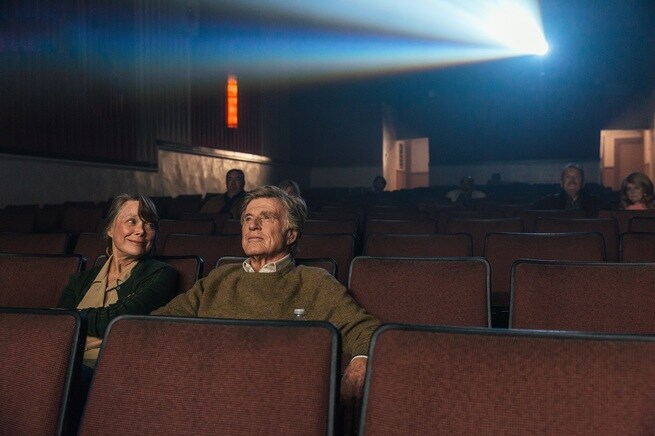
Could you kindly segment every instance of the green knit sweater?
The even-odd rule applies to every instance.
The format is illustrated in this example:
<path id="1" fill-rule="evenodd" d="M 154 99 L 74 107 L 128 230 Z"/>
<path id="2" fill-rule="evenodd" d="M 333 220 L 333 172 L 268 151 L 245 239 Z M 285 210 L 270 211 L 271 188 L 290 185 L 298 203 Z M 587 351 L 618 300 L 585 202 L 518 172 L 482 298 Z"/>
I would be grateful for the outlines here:
<path id="1" fill-rule="evenodd" d="M 225 265 L 215 269 L 205 278 L 200 280 L 187 292 L 178 296 L 165 306 L 156 310 L 151 314 L 158 315 L 236 319 L 292 320 L 294 308 L 303 308 L 307 319 L 332 322 L 341 332 L 343 352 L 353 355 L 367 355 L 372 333 L 381 324 L 378 320 L 364 311 L 348 294 L 346 288 L 324 269 L 304 266 L 295 267 L 293 262 L 276 273 L 247 273 L 240 264 Z"/>

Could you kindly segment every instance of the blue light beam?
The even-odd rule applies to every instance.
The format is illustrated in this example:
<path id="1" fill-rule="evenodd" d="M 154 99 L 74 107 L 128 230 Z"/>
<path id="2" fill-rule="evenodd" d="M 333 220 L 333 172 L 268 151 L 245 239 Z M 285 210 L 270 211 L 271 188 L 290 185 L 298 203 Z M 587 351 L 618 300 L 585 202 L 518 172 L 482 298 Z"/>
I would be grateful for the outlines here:
<path id="1" fill-rule="evenodd" d="M 309 0 L 223 0 L 207 5 L 222 12 L 216 15 L 239 18 L 212 23 L 205 30 L 197 45 L 195 70 L 210 77 L 225 68 L 237 74 L 251 74 L 271 78 L 275 76 L 312 80 L 333 77 L 383 74 L 401 71 L 439 68 L 447 66 L 518 56 L 545 54 L 548 48 L 543 32 L 537 0 L 416 0 L 409 2 L 394 0 L 335 0 L 328 2 Z"/>

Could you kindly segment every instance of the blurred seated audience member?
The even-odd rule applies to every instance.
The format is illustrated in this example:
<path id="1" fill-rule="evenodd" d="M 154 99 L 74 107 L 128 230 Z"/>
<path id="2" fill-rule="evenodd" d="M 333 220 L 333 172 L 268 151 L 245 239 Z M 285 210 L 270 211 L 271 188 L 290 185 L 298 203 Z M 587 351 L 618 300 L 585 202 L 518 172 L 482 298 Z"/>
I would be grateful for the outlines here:
<path id="1" fill-rule="evenodd" d="M 502 183 L 501 180 L 502 179 L 500 173 L 494 173 L 490 176 L 492 177 L 487 181 L 487 185 L 496 186 L 501 184 Z"/>
<path id="2" fill-rule="evenodd" d="M 586 217 L 597 217 L 599 211 L 602 207 L 602 203 L 601 199 L 582 190 L 584 186 L 584 171 L 578 164 L 570 163 L 565 166 L 561 174 L 561 185 L 562 191 L 556 194 L 549 195 L 541 199 L 535 204 L 535 208 L 541 210 L 583 210 Z"/>
<path id="3" fill-rule="evenodd" d="M 347 404 L 360 400 L 365 376 L 367 356 L 371 337 L 380 322 L 361 308 L 349 294 L 346 288 L 324 269 L 316 267 L 296 266 L 294 261 L 303 226 L 307 218 L 307 207 L 302 197 L 289 195 L 276 186 L 263 186 L 247 194 L 241 219 L 243 249 L 248 258 L 241 264 L 230 264 L 214 268 L 206 278 L 200 280 L 187 292 L 178 296 L 165 306 L 154 311 L 153 315 L 193 317 L 207 317 L 241 319 L 291 320 L 296 309 L 302 309 L 308 320 L 319 320 L 331 322 L 342 332 L 343 352 L 353 357 L 344 373 L 341 385 L 342 397 Z"/>
<path id="4" fill-rule="evenodd" d="M 230 218 L 237 219 L 240 215 L 243 202 L 246 193 L 244 189 L 245 185 L 245 176 L 243 171 L 239 169 L 230 169 L 226 174 L 226 187 L 227 191 L 222 195 L 217 195 L 208 199 L 203 205 L 200 210 L 201 213 L 222 213 L 229 214 Z"/>
<path id="5" fill-rule="evenodd" d="M 385 178 L 379 175 L 374 178 L 372 186 L 372 191 L 375 193 L 380 193 L 384 191 L 387 184 L 387 182 Z"/>
<path id="6" fill-rule="evenodd" d="M 292 195 L 301 196 L 301 191 L 299 186 L 298 183 L 293 180 L 284 180 L 278 184 L 278 187 L 287 193 L 287 194 Z"/>
<path id="7" fill-rule="evenodd" d="M 119 315 L 132 314 L 146 314 L 166 304 L 177 295 L 178 272 L 166 263 L 150 258 L 156 248 L 159 219 L 155 206 L 148 196 L 121 194 L 114 198 L 108 213 L 104 236 L 107 241 L 107 261 L 102 265 L 77 273 L 70 278 L 58 306 L 67 309 L 77 309 L 87 317 L 88 327 L 84 358 L 84 365 L 94 368 L 103 337 L 110 321 Z"/>
<path id="8" fill-rule="evenodd" d="M 466 176 L 461 179 L 459 188 L 451 191 L 447 192 L 446 197 L 453 203 L 457 203 L 466 204 L 472 200 L 482 199 L 486 198 L 486 194 L 483 192 L 474 189 L 475 185 L 474 180 L 471 176 Z"/>
<path id="9" fill-rule="evenodd" d="M 653 203 L 654 195 L 654 187 L 652 182 L 647 175 L 640 172 L 633 172 L 623 179 L 621 187 L 621 205 L 624 210 L 642 210 L 651 209 L 655 207 Z"/>

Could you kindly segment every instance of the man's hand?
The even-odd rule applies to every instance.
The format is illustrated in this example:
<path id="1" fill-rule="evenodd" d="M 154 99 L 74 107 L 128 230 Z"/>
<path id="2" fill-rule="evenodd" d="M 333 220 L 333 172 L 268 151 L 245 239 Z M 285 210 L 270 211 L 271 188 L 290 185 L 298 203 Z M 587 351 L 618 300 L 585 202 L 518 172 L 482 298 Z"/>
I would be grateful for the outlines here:
<path id="1" fill-rule="evenodd" d="M 352 399 L 361 400 L 363 394 L 363 390 L 365 379 L 367 360 L 368 360 L 365 356 L 354 358 L 345 369 L 341 385 L 341 393 L 342 399 Z"/>
<path id="2" fill-rule="evenodd" d="M 363 356 L 354 358 L 345 369 L 341 384 L 341 406 L 343 410 L 344 430 L 348 435 L 352 432 L 356 432 L 358 424 L 366 372 L 367 358 Z"/>
<path id="3" fill-rule="evenodd" d="M 86 339 L 85 347 L 85 351 L 92 349 L 99 348 L 100 348 L 103 339 L 91 336 L 87 336 Z"/>

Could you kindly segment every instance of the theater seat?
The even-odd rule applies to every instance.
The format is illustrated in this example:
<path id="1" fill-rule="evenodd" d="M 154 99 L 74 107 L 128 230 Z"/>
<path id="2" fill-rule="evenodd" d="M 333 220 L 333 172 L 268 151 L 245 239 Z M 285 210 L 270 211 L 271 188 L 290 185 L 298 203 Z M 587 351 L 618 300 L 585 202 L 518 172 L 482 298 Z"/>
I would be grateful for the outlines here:
<path id="1" fill-rule="evenodd" d="M 472 253 L 472 243 L 470 234 L 461 233 L 459 234 L 427 234 L 423 235 L 411 234 L 372 234 L 367 237 L 365 245 L 364 254 L 368 256 L 409 257 L 459 257 L 470 256 Z"/>
<path id="2" fill-rule="evenodd" d="M 607 261 L 614 262 L 618 260 L 619 229 L 618 222 L 615 218 L 583 218 L 573 219 L 551 218 L 538 218 L 534 225 L 536 233 L 555 233 L 578 232 L 597 232 L 603 235 L 605 247 L 605 257 Z"/>
<path id="3" fill-rule="evenodd" d="M 425 435 L 429 434 L 458 435 L 629 435 L 643 435 L 652 433 L 655 411 L 652 399 L 655 388 L 655 337 L 604 335 L 572 333 L 514 331 L 494 329 L 472 329 L 401 325 L 387 325 L 378 329 L 374 335 L 368 365 L 361 424 L 358 435 Z"/>
<path id="4" fill-rule="evenodd" d="M 84 263 L 83 257 L 76 255 L 41 255 L 13 254 L 0 254 L 0 302 L 0 306 L 8 307 L 39 308 L 52 308 L 56 306 L 71 275 L 82 270 Z"/>
<path id="5" fill-rule="evenodd" d="M 321 235 L 311 234 L 302 236 L 299 242 L 298 258 L 330 258 L 335 260 L 337 264 L 337 279 L 345 286 L 348 280 L 348 272 L 350 263 L 354 256 L 355 244 L 355 236 L 351 234 L 341 234 Z"/>
<path id="6" fill-rule="evenodd" d="M 254 321 L 142 316 L 123 316 L 115 319 L 110 326 L 103 343 L 80 429 L 80 435 L 165 434 L 203 435 L 214 434 L 335 434 L 340 335 L 334 326 L 326 322 Z"/>
<path id="7" fill-rule="evenodd" d="M 510 274 L 513 262 L 519 259 L 534 259 L 600 261 L 605 261 L 604 239 L 600 233 L 574 233 L 492 233 L 487 236 L 485 247 L 485 258 L 489 261 L 491 268 L 491 284 L 492 306 L 508 307 L 509 303 Z"/>
<path id="8" fill-rule="evenodd" d="M 566 262 L 562 261 L 535 261 L 521 260 L 514 263 L 512 270 L 511 301 L 509 326 L 513 328 L 548 330 L 565 330 L 610 333 L 655 334 L 655 294 L 653 285 L 655 281 L 655 263 Z"/>
<path id="9" fill-rule="evenodd" d="M 357 257 L 352 260 L 348 289 L 354 299 L 367 311 L 384 323 L 415 323 L 460 326 L 490 327 L 489 292 L 489 266 L 485 259 L 479 258 L 406 258 L 384 257 Z"/>
<path id="10" fill-rule="evenodd" d="M 86 325 L 76 311 L 0 308 L 0 435 L 55 435 L 70 434 L 76 423 L 68 420 L 74 410 L 73 395 L 82 359 L 86 334 Z"/>
<path id="11" fill-rule="evenodd" d="M 620 260 L 623 262 L 655 262 L 655 233 L 631 233 L 629 232 L 622 235 L 620 239 Z"/>
<path id="12" fill-rule="evenodd" d="M 0 232 L 0 252 L 7 253 L 34 254 L 66 254 L 68 248 L 71 235 L 67 233 L 40 233 L 4 232 Z"/>
<path id="13" fill-rule="evenodd" d="M 464 219 L 454 218 L 447 221 L 445 233 L 466 233 L 472 236 L 472 252 L 474 256 L 483 256 L 486 236 L 491 233 L 498 232 L 523 232 L 523 222 L 521 218 L 515 217 L 513 218 L 496 218 Z"/>
<path id="14" fill-rule="evenodd" d="M 203 276 L 207 276 L 222 256 L 243 256 L 243 252 L 241 240 L 241 235 L 203 235 L 181 234 L 171 234 L 167 236 L 161 255 L 168 256 L 182 256 L 195 255 L 200 256 L 203 261 Z"/>

